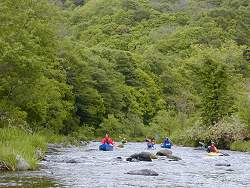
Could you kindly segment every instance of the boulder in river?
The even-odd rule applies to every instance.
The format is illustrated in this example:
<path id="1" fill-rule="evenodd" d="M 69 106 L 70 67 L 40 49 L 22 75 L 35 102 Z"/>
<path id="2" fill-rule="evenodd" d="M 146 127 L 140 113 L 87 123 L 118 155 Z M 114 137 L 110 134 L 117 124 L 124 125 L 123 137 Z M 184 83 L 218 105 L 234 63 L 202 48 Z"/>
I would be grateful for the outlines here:
<path id="1" fill-rule="evenodd" d="M 70 159 L 65 162 L 67 163 L 78 163 L 80 162 L 75 159 Z"/>
<path id="2" fill-rule="evenodd" d="M 120 144 L 116 147 L 123 148 L 124 148 L 124 144 Z"/>
<path id="3" fill-rule="evenodd" d="M 183 160 L 181 158 L 173 155 L 167 155 L 169 156 L 165 156 L 171 160 L 169 161 L 176 161 Z"/>
<path id="4" fill-rule="evenodd" d="M 232 165 L 228 163 L 218 163 L 214 165 L 217 166 L 224 166 L 228 167 Z"/>
<path id="5" fill-rule="evenodd" d="M 132 159 L 136 159 L 138 161 L 152 161 L 152 159 L 156 159 L 157 157 L 153 154 L 149 152 L 143 152 L 139 153 L 136 153 L 132 155 L 128 158 L 125 160 L 130 161 L 132 161 L 130 162 L 135 161 Z"/>
<path id="6" fill-rule="evenodd" d="M 167 149 L 163 149 L 165 150 L 161 150 L 156 153 L 156 155 L 163 156 L 165 156 L 172 155 L 172 151 Z"/>
<path id="7" fill-rule="evenodd" d="M 21 171 L 28 170 L 31 168 L 27 161 L 23 159 L 20 155 L 17 155 L 16 158 L 16 163 L 17 161 L 16 168 L 16 169 Z"/>
<path id="8" fill-rule="evenodd" d="M 156 172 L 152 170 L 148 169 L 143 169 L 139 170 L 133 170 L 126 173 L 128 174 L 133 175 L 137 175 L 152 176 L 156 176 L 160 175 Z"/>
<path id="9" fill-rule="evenodd" d="M 122 161 L 122 157 L 117 157 L 113 160 L 118 161 Z"/>

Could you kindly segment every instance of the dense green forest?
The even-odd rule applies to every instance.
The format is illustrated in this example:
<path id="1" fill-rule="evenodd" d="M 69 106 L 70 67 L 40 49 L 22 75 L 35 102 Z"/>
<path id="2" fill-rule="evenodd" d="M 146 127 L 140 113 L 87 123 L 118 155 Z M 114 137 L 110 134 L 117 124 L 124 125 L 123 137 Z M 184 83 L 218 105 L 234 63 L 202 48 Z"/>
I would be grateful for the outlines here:
<path id="1" fill-rule="evenodd" d="M 0 134 L 10 129 L 20 129 L 29 134 L 47 134 L 64 135 L 83 140 L 91 139 L 102 136 L 106 130 L 110 131 L 112 137 L 126 136 L 132 140 L 141 140 L 145 136 L 153 136 L 159 139 L 166 135 L 173 139 L 176 144 L 193 145 L 201 140 L 207 142 L 212 139 L 221 147 L 234 149 L 249 150 L 250 115 L 250 4 L 249 0 L 59 0 L 0 0 Z M 2 137 L 1 144 L 7 141 Z"/>

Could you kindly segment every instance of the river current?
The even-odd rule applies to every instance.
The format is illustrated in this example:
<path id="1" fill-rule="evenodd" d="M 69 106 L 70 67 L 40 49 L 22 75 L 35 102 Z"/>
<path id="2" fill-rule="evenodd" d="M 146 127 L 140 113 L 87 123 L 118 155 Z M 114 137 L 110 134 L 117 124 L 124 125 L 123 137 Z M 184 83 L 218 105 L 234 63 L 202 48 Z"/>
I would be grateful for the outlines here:
<path id="1" fill-rule="evenodd" d="M 112 151 L 106 152 L 98 150 L 99 142 L 90 142 L 87 146 L 66 148 L 57 148 L 47 154 L 45 160 L 40 163 L 41 167 L 38 171 L 18 172 L 10 172 L 0 173 L 0 187 L 42 187 L 40 188 L 49 187 L 53 188 L 56 187 L 105 187 L 109 188 L 136 187 L 157 187 L 161 188 L 168 187 L 193 187 L 198 188 L 203 187 L 234 188 L 239 188 L 250 187 L 250 154 L 246 153 L 229 151 L 222 151 L 230 156 L 208 156 L 206 152 L 201 150 L 194 150 L 194 148 L 184 147 L 175 147 L 172 149 L 173 155 L 183 158 L 179 161 L 170 161 L 165 157 L 160 157 L 150 162 L 127 162 L 126 158 L 135 153 L 146 151 L 155 153 L 161 149 L 159 144 L 155 150 L 147 150 L 145 143 L 127 143 L 124 148 L 116 148 Z M 158 176 L 152 176 L 132 175 L 126 174 L 129 170 L 152 169 L 160 175 Z"/>

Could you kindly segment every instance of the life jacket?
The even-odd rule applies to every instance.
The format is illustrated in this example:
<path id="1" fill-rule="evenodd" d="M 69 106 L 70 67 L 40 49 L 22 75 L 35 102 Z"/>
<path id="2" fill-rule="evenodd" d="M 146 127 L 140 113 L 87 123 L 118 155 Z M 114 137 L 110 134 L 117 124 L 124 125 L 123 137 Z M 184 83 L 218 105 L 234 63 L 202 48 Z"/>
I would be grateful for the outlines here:
<path id="1" fill-rule="evenodd" d="M 167 139 L 164 140 L 164 145 L 169 145 L 170 144 L 171 145 L 170 141 Z"/>
<path id="2" fill-rule="evenodd" d="M 102 139 L 101 143 L 103 144 L 107 143 L 108 144 L 112 144 L 113 146 L 113 141 L 110 137 L 106 137 Z"/>
<path id="3" fill-rule="evenodd" d="M 213 145 L 211 145 L 209 149 L 211 153 L 212 152 L 218 152 L 217 148 Z"/>

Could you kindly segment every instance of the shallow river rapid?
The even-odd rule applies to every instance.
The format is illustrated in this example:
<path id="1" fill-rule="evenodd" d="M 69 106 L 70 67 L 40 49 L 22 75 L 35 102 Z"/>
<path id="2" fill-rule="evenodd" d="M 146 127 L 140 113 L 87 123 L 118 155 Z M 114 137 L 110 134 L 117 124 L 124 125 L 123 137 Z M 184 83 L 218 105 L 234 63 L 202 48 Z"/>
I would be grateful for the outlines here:
<path id="1" fill-rule="evenodd" d="M 41 161 L 41 167 L 39 171 L 19 172 L 14 172 L 0 173 L 0 187 L 56 187 L 115 187 L 119 188 L 126 187 L 180 187 L 198 187 L 239 188 L 250 187 L 250 154 L 246 153 L 227 151 L 223 151 L 231 156 L 209 156 L 203 151 L 192 148 L 184 147 L 173 147 L 173 155 L 183 158 L 179 161 L 170 161 L 165 157 L 160 157 L 152 162 L 127 162 L 126 158 L 135 153 L 144 151 L 148 151 L 155 153 L 161 149 L 159 145 L 153 150 L 146 150 L 146 143 L 127 143 L 124 148 L 116 148 L 110 152 L 98 151 L 99 142 L 92 142 L 86 146 L 75 148 L 58 148 L 46 155 L 45 161 Z M 157 172 L 160 176 L 150 176 L 132 175 L 126 174 L 129 170 L 151 169 Z M 226 165 L 224 166 L 216 166 L 218 165 Z M 121 159 L 116 158 L 121 157 Z"/>

